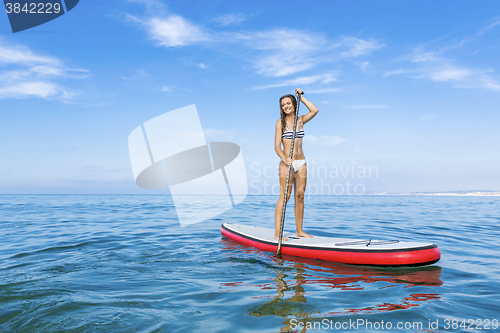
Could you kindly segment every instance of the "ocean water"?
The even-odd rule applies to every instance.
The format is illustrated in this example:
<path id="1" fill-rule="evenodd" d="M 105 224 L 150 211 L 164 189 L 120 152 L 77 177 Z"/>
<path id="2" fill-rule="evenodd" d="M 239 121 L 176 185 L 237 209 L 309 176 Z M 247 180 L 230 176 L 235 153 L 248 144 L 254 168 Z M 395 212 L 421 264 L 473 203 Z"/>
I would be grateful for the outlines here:
<path id="1" fill-rule="evenodd" d="M 240 245 L 220 237 L 219 225 L 228 222 L 272 227 L 276 196 L 249 196 L 237 207 L 209 221 L 185 227 L 179 226 L 171 198 L 163 195 L 0 195 L 0 332 L 322 332 L 372 331 L 415 332 L 469 332 L 500 331 L 500 197 L 348 196 L 306 196 L 304 229 L 314 235 L 363 238 L 431 241 L 441 247 L 442 259 L 434 265 L 414 268 L 380 268 L 344 265 L 294 257 L 276 258 L 275 254 Z M 294 231 L 293 205 L 289 205 L 285 230 Z"/>

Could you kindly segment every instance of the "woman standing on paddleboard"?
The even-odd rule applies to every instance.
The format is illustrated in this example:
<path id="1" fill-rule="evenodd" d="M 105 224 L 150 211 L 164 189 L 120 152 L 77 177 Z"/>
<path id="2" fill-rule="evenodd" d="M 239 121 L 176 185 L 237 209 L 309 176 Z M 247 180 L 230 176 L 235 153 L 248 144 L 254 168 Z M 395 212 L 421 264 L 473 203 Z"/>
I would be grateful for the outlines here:
<path id="1" fill-rule="evenodd" d="M 318 112 L 318 108 L 304 97 L 300 99 L 310 112 L 298 117 L 293 154 L 293 159 L 289 158 L 293 134 L 293 130 L 295 118 L 295 113 L 297 109 L 297 101 L 294 95 L 285 95 L 280 98 L 280 108 L 281 118 L 276 122 L 275 143 L 275 148 L 276 152 L 281 159 L 279 166 L 280 196 L 277 203 L 275 211 L 275 229 L 274 238 L 279 239 L 281 221 L 285 192 L 287 173 L 288 166 L 292 166 L 289 183 L 287 202 L 291 194 L 292 184 L 294 189 L 295 205 L 296 235 L 299 237 L 306 237 L 310 238 L 313 237 L 302 230 L 304 209 L 304 194 L 306 186 L 307 176 L 306 162 L 302 146 L 302 139 L 305 135 L 303 126 L 315 116 Z M 295 89 L 295 95 L 302 94 L 302 89 Z M 289 240 L 283 237 L 284 241 Z"/>

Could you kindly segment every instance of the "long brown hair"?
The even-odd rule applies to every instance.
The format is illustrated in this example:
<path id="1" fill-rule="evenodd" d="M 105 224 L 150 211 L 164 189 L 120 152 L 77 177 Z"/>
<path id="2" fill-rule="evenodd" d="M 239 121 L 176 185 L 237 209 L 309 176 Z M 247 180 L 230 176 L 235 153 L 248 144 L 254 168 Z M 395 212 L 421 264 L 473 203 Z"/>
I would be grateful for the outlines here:
<path id="1" fill-rule="evenodd" d="M 290 94 L 289 94 L 282 96 L 279 101 L 281 118 L 281 128 L 282 126 L 281 132 L 282 130 L 281 136 L 284 133 L 286 125 L 286 115 L 283 110 L 281 104 L 282 100 L 285 98 L 290 98 L 292 102 L 294 109 L 293 113 L 294 112 L 295 114 L 297 107 L 297 102 L 295 96 Z"/>

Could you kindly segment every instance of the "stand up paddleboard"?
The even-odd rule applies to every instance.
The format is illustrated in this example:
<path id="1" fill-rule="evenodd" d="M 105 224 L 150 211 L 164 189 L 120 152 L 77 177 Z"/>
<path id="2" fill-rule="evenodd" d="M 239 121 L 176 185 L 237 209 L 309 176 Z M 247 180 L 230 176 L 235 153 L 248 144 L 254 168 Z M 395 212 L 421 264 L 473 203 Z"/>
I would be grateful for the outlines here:
<path id="1" fill-rule="evenodd" d="M 294 233 L 285 232 L 284 236 L 289 240 L 282 242 L 281 253 L 301 257 L 318 259 L 340 263 L 361 265 L 380 266 L 416 266 L 429 265 L 438 262 L 441 255 L 438 247 L 434 244 L 426 242 L 414 242 L 367 240 L 338 238 L 314 236 L 313 238 L 306 238 L 296 237 Z M 274 239 L 274 229 L 228 223 L 223 223 L 220 228 L 221 234 L 231 240 L 266 251 L 276 252 L 278 247 L 278 241 Z"/>

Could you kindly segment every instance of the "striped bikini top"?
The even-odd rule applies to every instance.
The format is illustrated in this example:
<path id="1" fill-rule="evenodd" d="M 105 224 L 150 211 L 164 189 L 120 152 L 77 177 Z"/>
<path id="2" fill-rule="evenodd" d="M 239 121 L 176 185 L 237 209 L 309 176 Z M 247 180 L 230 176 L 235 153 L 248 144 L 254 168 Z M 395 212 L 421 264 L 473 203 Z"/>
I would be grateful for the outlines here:
<path id="1" fill-rule="evenodd" d="M 292 139 L 293 137 L 293 130 L 287 130 L 287 128 L 286 126 L 284 133 L 283 131 L 282 139 Z M 305 134 L 303 127 L 303 125 L 301 121 L 302 127 L 302 129 L 297 131 L 296 132 L 296 138 L 303 138 Z"/>

